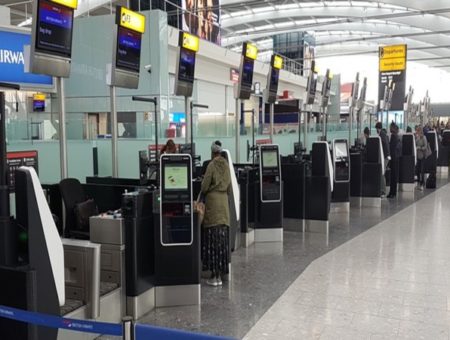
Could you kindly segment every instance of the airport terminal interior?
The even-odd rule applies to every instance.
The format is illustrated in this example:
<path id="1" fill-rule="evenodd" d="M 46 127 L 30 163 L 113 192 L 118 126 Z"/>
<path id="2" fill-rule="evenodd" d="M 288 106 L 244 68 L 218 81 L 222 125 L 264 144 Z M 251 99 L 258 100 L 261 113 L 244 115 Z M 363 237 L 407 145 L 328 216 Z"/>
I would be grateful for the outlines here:
<path id="1" fill-rule="evenodd" d="M 450 0 L 0 0 L 0 340 L 140 340 L 391 339 L 450 339 L 450 129 Z"/>

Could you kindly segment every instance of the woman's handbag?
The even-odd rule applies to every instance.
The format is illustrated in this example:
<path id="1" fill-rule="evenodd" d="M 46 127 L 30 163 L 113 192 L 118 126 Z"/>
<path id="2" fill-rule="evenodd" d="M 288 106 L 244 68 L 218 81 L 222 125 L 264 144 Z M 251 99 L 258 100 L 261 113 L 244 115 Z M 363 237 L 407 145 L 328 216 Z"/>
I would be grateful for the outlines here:
<path id="1" fill-rule="evenodd" d="M 194 211 L 197 212 L 198 216 L 198 222 L 200 226 L 202 225 L 205 213 L 205 204 L 201 199 L 201 192 L 198 196 L 197 200 L 194 203 Z"/>

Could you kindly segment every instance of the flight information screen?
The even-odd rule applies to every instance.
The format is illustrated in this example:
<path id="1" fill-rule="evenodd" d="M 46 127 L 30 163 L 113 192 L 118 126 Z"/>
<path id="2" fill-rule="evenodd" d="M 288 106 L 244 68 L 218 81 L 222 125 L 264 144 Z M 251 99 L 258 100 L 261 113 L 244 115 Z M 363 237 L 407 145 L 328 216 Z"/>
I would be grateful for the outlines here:
<path id="1" fill-rule="evenodd" d="M 36 49 L 59 55 L 66 57 L 71 57 L 73 21 L 73 10 L 67 7 L 44 0 L 39 0 L 38 19 L 37 23 Z"/>
<path id="2" fill-rule="evenodd" d="M 279 70 L 272 68 L 271 72 L 270 83 L 269 91 L 273 92 L 277 92 L 278 88 L 279 78 Z"/>
<path id="3" fill-rule="evenodd" d="M 187 165 L 166 165 L 164 168 L 164 190 L 188 190 L 188 184 L 189 176 L 188 169 Z"/>
<path id="4" fill-rule="evenodd" d="M 242 73 L 242 77 L 241 84 L 247 87 L 251 87 L 253 82 L 253 81 L 254 61 L 248 58 L 244 58 L 244 61 Z"/>
<path id="5" fill-rule="evenodd" d="M 116 63 L 116 67 L 126 69 L 138 73 L 140 70 L 141 42 L 142 38 L 142 34 L 138 32 L 133 31 L 123 27 L 119 26 L 118 29 Z"/>
<path id="6" fill-rule="evenodd" d="M 178 76 L 179 80 L 188 82 L 193 83 L 195 74 L 195 68 L 196 56 L 195 52 L 188 50 L 184 48 L 180 48 L 180 49 L 179 71 Z"/>

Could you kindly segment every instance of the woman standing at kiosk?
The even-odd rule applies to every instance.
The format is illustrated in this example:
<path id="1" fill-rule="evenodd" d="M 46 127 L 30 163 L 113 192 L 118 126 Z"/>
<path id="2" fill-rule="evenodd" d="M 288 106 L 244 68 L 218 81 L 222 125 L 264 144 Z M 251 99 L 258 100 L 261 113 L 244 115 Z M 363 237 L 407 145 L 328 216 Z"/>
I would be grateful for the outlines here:
<path id="1" fill-rule="evenodd" d="M 213 158 L 207 168 L 206 173 L 201 186 L 201 191 L 205 198 L 205 214 L 203 222 L 204 229 L 202 244 L 202 256 L 203 270 L 207 270 L 211 271 L 211 277 L 207 282 L 208 285 L 217 286 L 222 285 L 221 277 L 229 273 L 229 229 L 230 223 L 228 194 L 231 188 L 231 177 L 228 164 L 225 158 L 221 156 L 222 151 L 222 147 L 214 143 L 211 147 Z"/>
<path id="2" fill-rule="evenodd" d="M 425 181 L 424 167 L 426 158 L 431 154 L 431 151 L 428 144 L 426 137 L 424 136 L 423 129 L 420 125 L 416 129 L 416 137 L 417 159 L 416 172 L 418 179 L 418 187 L 419 191 L 424 189 Z"/>

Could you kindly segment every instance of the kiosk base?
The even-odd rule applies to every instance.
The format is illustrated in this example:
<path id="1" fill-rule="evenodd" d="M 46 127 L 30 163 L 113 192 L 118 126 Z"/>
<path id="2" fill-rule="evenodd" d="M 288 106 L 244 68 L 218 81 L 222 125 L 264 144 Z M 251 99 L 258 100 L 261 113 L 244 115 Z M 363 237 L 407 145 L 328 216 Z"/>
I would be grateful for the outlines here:
<path id="1" fill-rule="evenodd" d="M 171 307 L 178 306 L 201 305 L 201 284 L 194 284 L 192 285 L 163 286 L 156 287 L 155 293 L 155 297 L 156 307 Z"/>
<path id="2" fill-rule="evenodd" d="M 245 233 L 241 233 L 241 246 L 247 248 L 253 244 L 255 243 L 255 230 L 251 230 L 251 231 Z"/>
<path id="3" fill-rule="evenodd" d="M 127 296 L 127 315 L 132 316 L 135 321 L 150 311 L 155 308 L 155 288 L 152 288 L 138 296 L 133 297 Z"/>
<path id="4" fill-rule="evenodd" d="M 329 234 L 329 221 L 317 220 L 307 220 L 304 222 L 306 222 L 304 226 L 304 232 L 323 233 Z"/>
<path id="5" fill-rule="evenodd" d="M 381 197 L 362 197 L 362 205 L 360 206 L 366 207 L 377 208 L 381 208 Z"/>
<path id="6" fill-rule="evenodd" d="M 259 242 L 283 242 L 283 229 L 281 228 L 274 228 L 272 229 L 255 229 L 254 234 L 254 242 L 258 243 Z"/>
<path id="7" fill-rule="evenodd" d="M 440 166 L 437 168 L 437 172 L 443 174 L 441 173 L 445 174 L 448 174 L 449 172 L 449 167 L 447 166 Z"/>
<path id="8" fill-rule="evenodd" d="M 358 197 L 354 196 L 356 197 L 350 197 L 350 202 L 351 206 L 357 207 L 361 207 L 362 205 L 362 197 Z"/>
<path id="9" fill-rule="evenodd" d="M 338 202 L 334 203 L 331 203 L 330 213 L 346 213 L 350 212 L 350 202 Z"/>
<path id="10" fill-rule="evenodd" d="M 414 192 L 415 188 L 415 183 L 400 183 L 399 186 L 399 191 L 404 192 Z"/>

